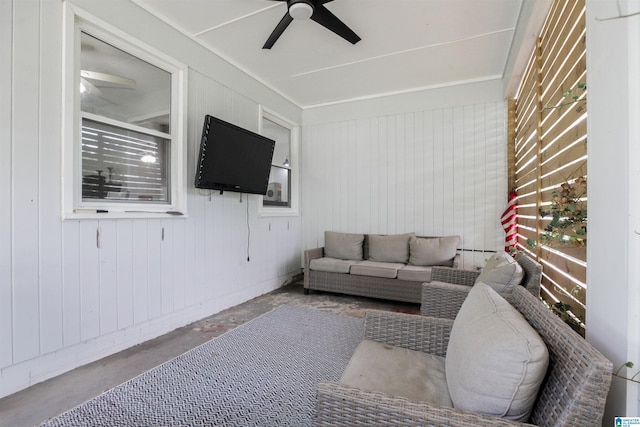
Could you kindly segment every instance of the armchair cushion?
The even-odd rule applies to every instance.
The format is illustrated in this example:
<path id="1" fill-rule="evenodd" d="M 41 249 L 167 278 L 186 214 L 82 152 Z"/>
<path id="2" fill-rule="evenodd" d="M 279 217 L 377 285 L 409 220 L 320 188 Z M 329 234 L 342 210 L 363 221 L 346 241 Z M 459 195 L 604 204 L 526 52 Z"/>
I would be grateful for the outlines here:
<path id="1" fill-rule="evenodd" d="M 341 233 L 330 231 L 325 231 L 325 236 L 324 255 L 333 258 L 347 260 L 354 260 L 358 261 L 363 259 L 363 248 L 364 234 L 359 234 Z"/>
<path id="2" fill-rule="evenodd" d="M 441 357 L 365 339 L 357 347 L 340 381 L 343 384 L 371 391 L 380 392 L 390 396 L 400 396 L 414 401 L 427 402 L 438 406 L 453 407 L 448 391 L 445 375 L 445 359 Z"/>
<path id="3" fill-rule="evenodd" d="M 540 386 L 545 376 L 548 365 L 549 355 L 545 344 L 536 331 L 519 312 L 489 286 L 481 283 L 473 286 L 454 321 L 447 350 L 446 361 L 446 376 L 451 398 L 455 408 L 524 422 L 528 420 Z"/>
<path id="4" fill-rule="evenodd" d="M 414 236 L 409 240 L 410 254 L 409 263 L 413 265 L 422 266 L 447 265 L 451 263 L 456 254 L 458 244 L 460 240 L 460 236 L 450 236 L 435 238 L 418 238 Z"/>
<path id="5" fill-rule="evenodd" d="M 386 235 L 369 235 L 369 261 L 380 262 L 406 263 L 409 258 L 409 241 L 411 237 L 415 237 L 415 233 L 406 233 L 408 234 Z"/>
<path id="6" fill-rule="evenodd" d="M 524 276 L 524 271 L 522 267 L 514 258 L 505 252 L 499 252 L 488 259 L 485 266 L 474 283 L 483 283 L 488 285 L 493 288 L 496 292 L 503 293 L 508 293 L 512 291 L 514 287 L 520 285 Z"/>

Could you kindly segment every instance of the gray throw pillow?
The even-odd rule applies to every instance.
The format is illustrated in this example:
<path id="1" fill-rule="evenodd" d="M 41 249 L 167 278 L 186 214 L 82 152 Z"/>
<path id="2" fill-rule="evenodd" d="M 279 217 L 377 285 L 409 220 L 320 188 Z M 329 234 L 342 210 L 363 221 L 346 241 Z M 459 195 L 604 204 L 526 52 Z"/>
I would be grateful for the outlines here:
<path id="1" fill-rule="evenodd" d="M 455 408 L 523 422 L 528 420 L 540 386 L 545 376 L 549 360 L 548 351 L 544 342 L 535 330 L 518 311 L 490 287 L 484 284 L 477 284 L 473 286 L 454 321 L 447 350 L 445 365 L 448 388 Z"/>
<path id="2" fill-rule="evenodd" d="M 456 254 L 458 245 L 460 241 L 460 236 L 447 236 L 436 238 L 424 238 L 412 237 L 409 242 L 410 250 L 410 254 L 409 263 L 413 265 L 422 266 L 451 265 L 452 261 Z"/>
<path id="3" fill-rule="evenodd" d="M 409 256 L 409 241 L 411 237 L 415 237 L 415 233 L 406 233 L 408 234 L 388 235 L 369 235 L 369 261 L 384 262 L 407 263 Z"/>
<path id="4" fill-rule="evenodd" d="M 524 271 L 518 262 L 508 253 L 503 251 L 497 253 L 489 258 L 486 263 L 480 274 L 476 279 L 475 284 L 484 283 L 493 288 L 496 292 L 505 293 L 512 292 L 514 286 L 520 285 L 524 276 Z"/>
<path id="5" fill-rule="evenodd" d="M 325 231 L 325 235 L 324 256 L 338 259 L 349 260 L 356 260 L 358 261 L 363 259 L 363 248 L 364 234 L 356 234 L 342 233 L 330 231 Z"/>

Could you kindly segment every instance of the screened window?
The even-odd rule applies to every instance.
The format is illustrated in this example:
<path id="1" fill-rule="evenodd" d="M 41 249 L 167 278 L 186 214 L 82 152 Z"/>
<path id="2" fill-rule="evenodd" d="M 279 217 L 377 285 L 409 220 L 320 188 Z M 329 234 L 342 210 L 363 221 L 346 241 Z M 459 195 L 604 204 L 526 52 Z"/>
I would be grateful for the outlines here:
<path id="1" fill-rule="evenodd" d="M 72 217 L 78 213 L 140 213 L 184 212 L 185 189 L 183 176 L 184 118 L 185 67 L 117 30 L 102 28 L 87 21 L 83 13 L 83 19 L 74 15 L 74 28 L 68 30 L 67 51 L 72 53 L 65 58 L 65 64 L 74 71 L 67 76 L 68 89 L 66 106 L 74 115 L 68 115 L 65 152 L 65 215 Z"/>
<path id="2" fill-rule="evenodd" d="M 171 158 L 167 155 L 171 142 L 171 73 L 140 59 L 86 33 L 81 31 L 80 82 L 79 86 L 82 124 L 82 202 L 115 201 L 129 203 L 162 203 L 167 204 L 171 203 L 169 176 Z"/>

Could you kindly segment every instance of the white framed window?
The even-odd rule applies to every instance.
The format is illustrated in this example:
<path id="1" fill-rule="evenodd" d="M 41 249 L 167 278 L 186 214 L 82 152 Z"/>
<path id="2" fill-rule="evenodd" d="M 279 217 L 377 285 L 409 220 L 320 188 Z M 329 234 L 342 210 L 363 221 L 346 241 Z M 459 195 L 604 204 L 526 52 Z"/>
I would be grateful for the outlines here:
<path id="1" fill-rule="evenodd" d="M 300 133 L 299 126 L 266 108 L 260 107 L 260 134 L 276 141 L 268 184 L 267 193 L 262 199 L 259 212 L 261 216 L 287 216 L 298 215 L 299 209 L 299 145 Z"/>
<path id="2" fill-rule="evenodd" d="M 134 217 L 163 214 L 186 213 L 185 147 L 186 67 L 166 55 L 95 19 L 66 4 L 65 51 L 63 182 L 63 218 L 104 217 Z"/>

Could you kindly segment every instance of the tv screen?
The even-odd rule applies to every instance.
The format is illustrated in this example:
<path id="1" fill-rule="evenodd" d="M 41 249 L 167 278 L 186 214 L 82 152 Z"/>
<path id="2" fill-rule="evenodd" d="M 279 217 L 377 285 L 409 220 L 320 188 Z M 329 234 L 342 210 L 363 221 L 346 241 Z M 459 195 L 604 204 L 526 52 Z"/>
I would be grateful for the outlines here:
<path id="1" fill-rule="evenodd" d="M 203 128 L 198 162 L 196 170 L 195 184 L 196 188 L 266 195 L 269 177 L 274 149 L 275 141 L 212 116 L 206 114 Z"/>

